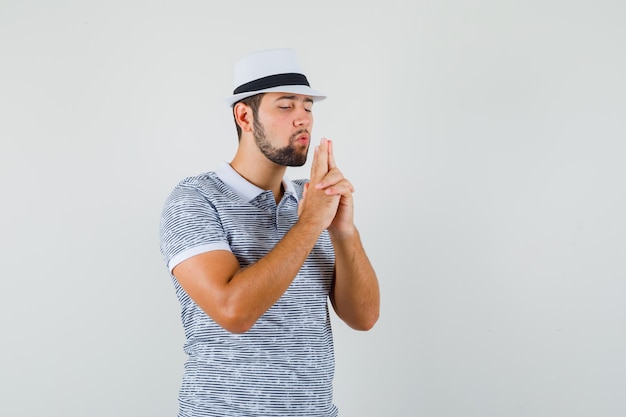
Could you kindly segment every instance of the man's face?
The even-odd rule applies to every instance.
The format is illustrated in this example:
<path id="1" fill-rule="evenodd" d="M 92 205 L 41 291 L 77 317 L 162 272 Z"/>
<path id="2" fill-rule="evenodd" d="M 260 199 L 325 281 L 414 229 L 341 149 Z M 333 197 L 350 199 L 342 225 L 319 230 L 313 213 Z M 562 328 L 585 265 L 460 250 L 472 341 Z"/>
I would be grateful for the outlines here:
<path id="1" fill-rule="evenodd" d="M 289 93 L 267 93 L 262 97 L 257 116 L 254 120 L 253 134 L 258 147 L 265 156 L 274 163 L 285 166 L 302 166 L 306 162 L 313 120 L 312 111 L 313 100 L 308 96 Z"/>

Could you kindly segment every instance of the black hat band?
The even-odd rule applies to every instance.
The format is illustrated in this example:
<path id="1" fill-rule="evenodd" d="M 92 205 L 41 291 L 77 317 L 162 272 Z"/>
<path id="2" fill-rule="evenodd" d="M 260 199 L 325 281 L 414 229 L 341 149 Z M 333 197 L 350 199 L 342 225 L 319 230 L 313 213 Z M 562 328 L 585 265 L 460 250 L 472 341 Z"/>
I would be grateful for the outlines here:
<path id="1" fill-rule="evenodd" d="M 285 73 L 283 74 L 277 74 L 264 77 L 251 81 L 241 85 L 234 90 L 233 94 L 237 94 L 242 93 L 262 90 L 275 87 L 289 85 L 299 85 L 310 86 L 307 79 L 303 74 L 295 73 Z"/>

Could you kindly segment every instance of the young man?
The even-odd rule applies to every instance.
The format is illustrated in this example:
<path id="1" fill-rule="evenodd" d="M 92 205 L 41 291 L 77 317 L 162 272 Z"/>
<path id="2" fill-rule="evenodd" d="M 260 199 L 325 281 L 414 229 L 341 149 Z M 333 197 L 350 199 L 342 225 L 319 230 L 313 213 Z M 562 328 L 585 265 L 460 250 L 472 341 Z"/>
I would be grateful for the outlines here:
<path id="1" fill-rule="evenodd" d="M 313 103 L 326 97 L 310 88 L 292 49 L 277 49 L 257 52 L 242 58 L 235 67 L 235 93 L 226 100 L 232 107 L 239 138 L 239 146 L 230 164 L 224 163 L 218 170 L 182 180 L 174 189 L 164 205 L 161 222 L 161 250 L 172 276 L 181 306 L 188 358 L 179 397 L 179 416 L 336 416 L 338 412 L 332 401 L 332 381 L 334 373 L 334 353 L 328 306 L 328 299 L 338 316 L 354 329 L 369 330 L 377 322 L 379 311 L 379 289 L 376 275 L 366 255 L 353 220 L 353 187 L 336 166 L 332 141 L 323 138 L 314 149 L 310 180 L 291 181 L 285 177 L 287 167 L 305 164 L 311 139 Z"/>

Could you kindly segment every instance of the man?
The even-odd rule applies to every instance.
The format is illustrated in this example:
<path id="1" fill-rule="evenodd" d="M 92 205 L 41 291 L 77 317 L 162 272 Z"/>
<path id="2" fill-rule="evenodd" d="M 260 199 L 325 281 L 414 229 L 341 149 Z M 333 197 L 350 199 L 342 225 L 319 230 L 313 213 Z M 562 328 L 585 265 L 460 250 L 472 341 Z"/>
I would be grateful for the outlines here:
<path id="1" fill-rule="evenodd" d="M 334 354 L 328 307 L 328 299 L 337 315 L 354 329 L 369 330 L 377 322 L 379 311 L 379 289 L 376 275 L 366 255 L 353 220 L 353 187 L 336 166 L 331 140 L 323 139 L 314 151 L 310 180 L 291 181 L 285 177 L 287 166 L 301 166 L 306 162 L 311 136 L 313 103 L 326 97 L 310 87 L 297 62 L 295 52 L 289 48 L 256 52 L 243 58 L 235 66 L 235 93 L 226 100 L 232 107 L 240 144 L 230 164 L 225 163 L 217 170 L 183 180 L 175 187 L 164 206 L 161 222 L 161 250 L 172 276 L 181 307 L 188 356 L 179 397 L 179 416 L 336 416 L 338 411 L 332 400 L 332 381 L 334 373 Z"/>

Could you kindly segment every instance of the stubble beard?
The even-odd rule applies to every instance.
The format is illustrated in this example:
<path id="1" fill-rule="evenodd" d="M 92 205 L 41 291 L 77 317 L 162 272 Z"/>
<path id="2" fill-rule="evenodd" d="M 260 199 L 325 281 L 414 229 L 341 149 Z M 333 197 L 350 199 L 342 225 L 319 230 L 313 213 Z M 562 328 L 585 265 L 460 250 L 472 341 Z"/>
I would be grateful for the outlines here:
<path id="1" fill-rule="evenodd" d="M 253 134 L 257 145 L 262 153 L 271 161 L 279 165 L 295 167 L 303 166 L 306 163 L 308 151 L 308 146 L 303 150 L 299 147 L 295 145 L 296 140 L 299 135 L 303 133 L 309 133 L 305 128 L 292 135 L 289 139 L 289 143 L 287 146 L 280 148 L 274 147 L 266 137 L 264 126 L 256 118 L 253 123 L 254 125 L 254 130 Z"/>

